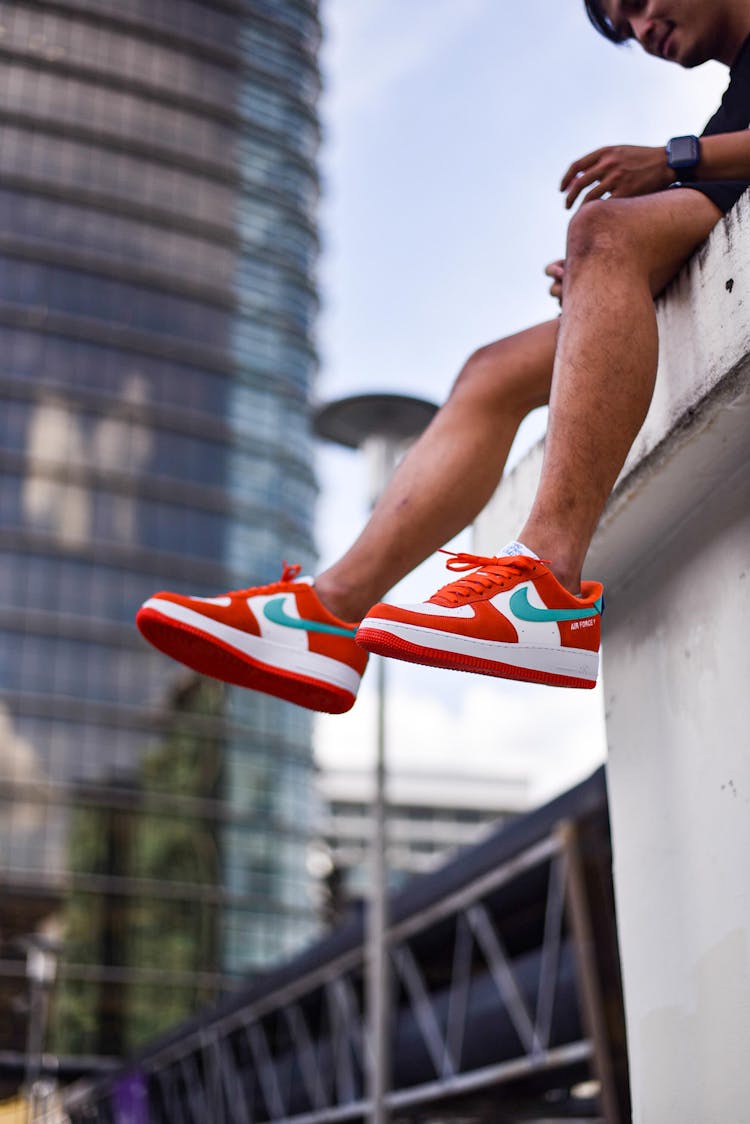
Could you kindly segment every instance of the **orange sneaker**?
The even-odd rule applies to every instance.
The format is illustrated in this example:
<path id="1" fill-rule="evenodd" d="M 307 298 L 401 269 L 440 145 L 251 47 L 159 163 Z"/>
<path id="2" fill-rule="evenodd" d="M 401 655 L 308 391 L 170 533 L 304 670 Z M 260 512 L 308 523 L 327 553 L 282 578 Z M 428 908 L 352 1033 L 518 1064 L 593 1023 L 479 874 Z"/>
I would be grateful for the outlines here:
<path id="1" fill-rule="evenodd" d="M 459 553 L 446 562 L 450 571 L 473 571 L 438 590 L 427 602 L 417 605 L 376 604 L 368 613 L 357 631 L 357 643 L 368 651 L 411 662 L 557 686 L 593 688 L 597 680 L 603 591 L 601 583 L 582 582 L 582 597 L 575 596 L 562 587 L 544 562 L 524 555 L 485 557 Z"/>
<path id="2" fill-rule="evenodd" d="M 277 583 L 230 592 L 217 598 L 190 597 L 162 591 L 145 602 L 135 618 L 141 634 L 155 647 L 194 670 L 232 684 L 264 692 L 313 710 L 342 714 L 353 706 L 368 656 L 355 642 L 357 623 L 343 622 L 331 614 L 320 602 L 310 578 L 298 578 L 300 566 L 285 566 L 281 578 Z"/>

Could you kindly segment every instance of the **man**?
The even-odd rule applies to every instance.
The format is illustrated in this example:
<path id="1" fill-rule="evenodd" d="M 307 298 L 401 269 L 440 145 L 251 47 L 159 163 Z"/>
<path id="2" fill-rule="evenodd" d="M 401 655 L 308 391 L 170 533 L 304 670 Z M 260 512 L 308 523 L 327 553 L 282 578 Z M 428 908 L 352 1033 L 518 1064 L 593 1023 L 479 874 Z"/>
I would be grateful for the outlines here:
<path id="1" fill-rule="evenodd" d="M 563 307 L 560 317 L 479 349 L 466 362 L 444 407 L 402 463 L 359 538 L 338 562 L 314 580 L 298 578 L 299 567 L 286 567 L 279 582 L 206 600 L 162 592 L 145 603 L 138 615 L 139 629 L 155 646 L 198 671 L 323 711 L 341 712 L 352 706 L 369 651 L 427 664 L 563 686 L 592 687 L 597 678 L 602 592 L 599 582 L 581 582 L 581 569 L 597 522 L 651 401 L 657 365 L 657 328 L 653 300 L 736 201 L 750 179 L 750 0 L 585 0 L 591 22 L 613 43 L 635 38 L 647 52 L 689 68 L 713 58 L 732 68 L 729 89 L 702 137 L 674 138 L 664 147 L 613 146 L 600 149 L 574 162 L 561 180 L 567 207 L 583 200 L 569 227 L 566 257 L 546 269 Z M 446 565 L 461 575 L 421 605 L 397 606 L 377 602 L 395 582 L 475 518 L 495 490 L 518 425 L 530 410 L 550 402 L 542 475 L 535 501 L 517 540 L 491 558 L 455 554 Z"/>

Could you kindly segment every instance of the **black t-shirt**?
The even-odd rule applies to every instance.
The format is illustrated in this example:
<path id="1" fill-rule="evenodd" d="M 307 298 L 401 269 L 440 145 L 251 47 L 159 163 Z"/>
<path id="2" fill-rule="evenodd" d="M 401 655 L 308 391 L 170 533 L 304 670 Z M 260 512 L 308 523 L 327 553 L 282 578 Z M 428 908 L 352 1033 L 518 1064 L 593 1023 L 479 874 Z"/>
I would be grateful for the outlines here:
<path id="1" fill-rule="evenodd" d="M 730 81 L 719 107 L 707 124 L 701 135 L 706 136 L 720 133 L 737 132 L 750 128 L 750 35 L 745 41 L 730 70 Z M 696 188 L 711 198 L 724 213 L 728 212 L 743 193 L 750 185 L 750 180 L 745 181 L 727 181 L 699 182 L 684 185 Z"/>
<path id="2" fill-rule="evenodd" d="M 730 70 L 730 82 L 722 98 L 721 104 L 704 129 L 702 135 L 740 131 L 750 127 L 750 36 L 748 36 Z"/>

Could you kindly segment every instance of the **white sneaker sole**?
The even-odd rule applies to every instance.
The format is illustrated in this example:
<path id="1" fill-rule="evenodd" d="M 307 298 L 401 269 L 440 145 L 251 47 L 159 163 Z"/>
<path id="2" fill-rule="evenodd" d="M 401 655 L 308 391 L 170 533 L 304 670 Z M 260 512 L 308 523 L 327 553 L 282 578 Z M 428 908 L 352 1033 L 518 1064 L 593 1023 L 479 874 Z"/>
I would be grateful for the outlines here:
<path id="1" fill-rule="evenodd" d="M 260 636 L 237 629 L 205 616 L 178 603 L 159 598 L 151 598 L 143 604 L 139 614 L 173 622 L 220 644 L 251 663 L 257 663 L 280 674 L 294 677 L 298 676 L 316 681 L 356 695 L 361 677 L 354 669 L 340 661 L 319 653 L 284 645 Z"/>
<path id="2" fill-rule="evenodd" d="M 369 651 L 413 662 L 485 674 L 563 686 L 594 687 L 598 672 L 599 654 L 586 649 L 540 646 L 472 638 L 417 625 L 371 617 L 363 619 L 357 634 L 357 642 Z"/>

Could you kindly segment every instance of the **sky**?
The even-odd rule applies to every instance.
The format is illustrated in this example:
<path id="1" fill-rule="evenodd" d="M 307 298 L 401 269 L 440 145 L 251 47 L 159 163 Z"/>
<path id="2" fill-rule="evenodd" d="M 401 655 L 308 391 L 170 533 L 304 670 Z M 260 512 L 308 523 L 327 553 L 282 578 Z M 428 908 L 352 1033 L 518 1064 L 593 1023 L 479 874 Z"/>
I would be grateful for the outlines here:
<path id="1" fill-rule="evenodd" d="M 592 29 L 578 0 L 322 0 L 323 45 L 322 250 L 319 274 L 323 302 L 318 331 L 321 368 L 315 395 L 321 401 L 372 390 L 403 392 L 442 402 L 465 358 L 478 346 L 556 314 L 543 266 L 563 255 L 568 219 L 557 185 L 572 160 L 602 145 L 620 143 L 663 145 L 670 136 L 700 132 L 727 84 L 727 69 L 713 62 L 690 72 L 645 55 L 637 45 L 615 48 Z M 389 767 L 528 777 L 535 801 L 546 799 L 586 776 L 605 758 L 602 691 L 560 690 L 424 668 L 389 660 L 388 753 Z M 321 569 L 343 552 L 366 516 L 367 477 L 359 454 L 322 446 L 317 465 L 322 490 L 315 530 Z M 369 671 L 354 709 L 347 715 L 317 719 L 316 754 L 322 765 L 356 767 L 371 762 L 374 744 L 374 675 Z M 396 588 L 392 600 L 422 601 L 447 580 L 443 559 L 432 558 Z M 538 411 L 525 422 L 510 457 L 511 465 L 543 434 L 546 411 Z M 469 530 L 456 541 L 460 549 L 472 549 Z"/>

